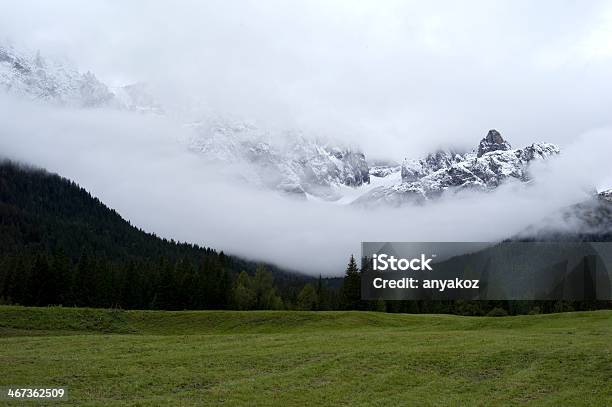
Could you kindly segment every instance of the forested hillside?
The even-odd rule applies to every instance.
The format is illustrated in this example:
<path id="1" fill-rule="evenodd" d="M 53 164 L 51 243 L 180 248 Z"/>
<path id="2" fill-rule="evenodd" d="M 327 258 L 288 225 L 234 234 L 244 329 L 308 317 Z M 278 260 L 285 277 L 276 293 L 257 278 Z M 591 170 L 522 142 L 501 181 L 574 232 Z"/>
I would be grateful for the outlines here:
<path id="1" fill-rule="evenodd" d="M 73 182 L 54 174 L 5 161 L 0 164 L 0 296 L 3 302 L 31 305 L 55 304 L 102 307 L 178 309 L 255 308 L 283 308 L 285 302 L 291 303 L 309 277 L 290 273 L 270 265 L 263 266 L 205 247 L 163 239 L 132 226 L 118 214 Z"/>

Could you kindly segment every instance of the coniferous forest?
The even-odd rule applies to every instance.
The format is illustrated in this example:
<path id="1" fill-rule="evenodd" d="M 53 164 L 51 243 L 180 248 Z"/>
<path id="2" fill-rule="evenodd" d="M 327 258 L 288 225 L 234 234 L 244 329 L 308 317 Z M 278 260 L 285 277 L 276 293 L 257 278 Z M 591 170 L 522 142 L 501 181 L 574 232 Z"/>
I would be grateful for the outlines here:
<path id="1" fill-rule="evenodd" d="M 65 306 L 176 310 L 191 309 L 280 309 L 325 310 L 341 309 L 420 313 L 453 313 L 467 315 L 503 315 L 608 308 L 611 304 L 601 302 L 495 301 L 362 301 L 360 291 L 360 272 L 354 257 L 350 256 L 344 278 L 315 278 L 281 269 L 273 265 L 258 264 L 212 249 L 165 239 L 138 229 L 74 182 L 48 172 L 5 161 L 0 164 L 0 303 L 40 306 L 57 305 Z"/>
<path id="2" fill-rule="evenodd" d="M 283 308 L 295 302 L 304 283 L 315 279 L 282 270 L 272 265 L 260 265 L 205 247 L 163 239 L 132 226 L 119 215 L 73 182 L 38 169 L 28 168 L 9 162 L 0 164 L 0 297 L 3 302 L 27 305 L 50 305 L 133 308 L 144 309 L 258 309 Z"/>

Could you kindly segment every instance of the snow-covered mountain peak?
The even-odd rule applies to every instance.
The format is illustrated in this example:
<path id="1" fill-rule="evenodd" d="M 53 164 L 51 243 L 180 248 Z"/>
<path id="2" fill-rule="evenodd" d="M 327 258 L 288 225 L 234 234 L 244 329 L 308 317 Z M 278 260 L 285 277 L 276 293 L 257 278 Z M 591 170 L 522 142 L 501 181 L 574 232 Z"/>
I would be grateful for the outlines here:
<path id="1" fill-rule="evenodd" d="M 326 200 L 336 200 L 342 197 L 334 188 L 342 185 L 354 187 L 369 183 L 369 169 L 363 153 L 357 149 L 308 136 L 299 131 L 261 129 L 255 124 L 215 118 L 189 124 L 194 133 L 190 143 L 191 149 L 200 152 L 209 161 L 239 163 L 246 167 L 244 178 L 255 181 L 260 185 L 294 195 L 305 197 L 310 195 Z"/>
<path id="2" fill-rule="evenodd" d="M 477 152 L 477 157 L 481 157 L 486 153 L 494 151 L 506 151 L 511 149 L 511 145 L 506 141 L 503 138 L 499 132 L 495 129 L 491 129 L 486 136 L 480 141 Z"/>
<path id="3" fill-rule="evenodd" d="M 108 85 L 99 80 L 94 73 L 88 71 L 83 73 L 66 61 L 45 57 L 38 51 L 33 52 L 0 44 L 0 91 L 33 101 L 48 103 L 55 105 L 83 108 L 93 108 L 104 107 L 160 114 L 163 110 L 150 94 L 145 84 L 139 83 L 111 89 Z"/>
<path id="4" fill-rule="evenodd" d="M 612 189 L 606 189 L 608 190 L 600 191 L 598 194 L 599 199 L 612 203 Z"/>
<path id="5" fill-rule="evenodd" d="M 440 196 L 447 191 L 473 190 L 486 191 L 493 189 L 509 179 L 513 179 L 524 182 L 530 179 L 528 168 L 532 160 L 543 160 L 559 154 L 560 150 L 556 145 L 547 143 L 536 143 L 521 149 L 511 149 L 510 144 L 504 140 L 497 131 L 491 130 L 480 143 L 477 150 L 463 154 L 450 151 L 439 151 L 422 159 L 405 160 L 401 167 L 401 183 L 393 185 L 371 189 L 356 200 L 356 204 L 370 205 L 384 203 L 396 206 L 405 203 L 421 203 Z"/>
<path id="6" fill-rule="evenodd" d="M 107 106 L 113 103 L 114 95 L 92 72 L 81 73 L 67 65 L 41 56 L 40 52 L 33 53 L 26 51 L 17 50 L 12 47 L 0 45 L 0 89 L 33 100 L 40 100 L 57 104 L 81 107 L 90 107 Z"/>

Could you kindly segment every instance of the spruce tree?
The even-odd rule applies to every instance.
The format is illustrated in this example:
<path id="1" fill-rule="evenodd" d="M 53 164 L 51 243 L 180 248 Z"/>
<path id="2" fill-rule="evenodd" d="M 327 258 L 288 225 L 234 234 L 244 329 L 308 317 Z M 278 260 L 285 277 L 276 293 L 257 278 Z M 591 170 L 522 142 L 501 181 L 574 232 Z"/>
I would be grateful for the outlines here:
<path id="1" fill-rule="evenodd" d="M 317 304 L 317 310 L 325 310 L 329 309 L 329 303 L 327 293 L 323 284 L 321 275 L 319 275 L 317 282 L 316 293 L 318 301 Z"/>
<path id="2" fill-rule="evenodd" d="M 69 304 L 72 297 L 72 293 L 73 279 L 71 262 L 68 256 L 61 249 L 53 258 L 51 264 L 51 273 L 57 283 L 55 297 L 53 304 Z"/>
<path id="3" fill-rule="evenodd" d="M 345 273 L 342 289 L 342 304 L 344 309 L 353 310 L 358 310 L 363 308 L 363 304 L 361 300 L 361 276 L 357 264 L 353 255 L 351 255 Z"/>
<path id="4" fill-rule="evenodd" d="M 37 255 L 30 277 L 29 292 L 29 305 L 37 305 L 39 306 L 51 304 L 53 297 L 56 297 L 57 285 L 55 280 L 51 275 L 49 264 L 46 255 Z"/>

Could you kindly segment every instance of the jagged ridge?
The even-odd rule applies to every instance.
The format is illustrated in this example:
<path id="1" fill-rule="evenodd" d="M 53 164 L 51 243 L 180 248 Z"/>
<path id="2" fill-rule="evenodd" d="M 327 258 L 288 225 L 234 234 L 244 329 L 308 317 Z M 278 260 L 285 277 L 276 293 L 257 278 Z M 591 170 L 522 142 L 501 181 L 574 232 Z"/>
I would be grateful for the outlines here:
<path id="1" fill-rule="evenodd" d="M 210 160 L 245 164 L 247 168 L 245 176 L 249 181 L 293 195 L 304 197 L 308 194 L 329 200 L 334 200 L 340 197 L 333 187 L 341 185 L 357 187 L 370 182 L 369 168 L 363 153 L 355 149 L 340 145 L 334 145 L 304 136 L 299 132 L 281 132 L 274 134 L 269 131 L 264 131 L 252 124 L 231 122 L 221 119 L 203 121 L 191 124 L 195 136 L 190 142 L 192 149 L 201 152 Z"/>
<path id="2" fill-rule="evenodd" d="M 161 107 L 148 92 L 144 84 L 134 84 L 112 89 L 101 81 L 91 72 L 82 73 L 68 64 L 44 57 L 38 52 L 18 51 L 12 47 L 0 45 L 0 88 L 7 92 L 30 100 L 41 101 L 57 105 L 87 108 L 107 107 L 144 112 L 159 113 L 163 111 Z"/>
<path id="3" fill-rule="evenodd" d="M 546 143 L 536 143 L 521 149 L 513 149 L 497 130 L 491 130 L 481 141 L 476 149 L 467 153 L 440 151 L 418 160 L 405 160 L 402 165 L 375 165 L 370 169 L 365 156 L 360 150 L 336 143 L 324 142 L 297 132 L 282 132 L 264 131 L 248 123 L 223 119 L 208 119 L 201 121 L 192 121 L 189 125 L 194 135 L 189 144 L 192 149 L 201 152 L 210 160 L 245 164 L 246 168 L 240 175 L 249 182 L 295 196 L 305 198 L 310 196 L 331 201 L 350 202 L 351 192 L 343 199 L 342 186 L 366 189 L 372 175 L 380 186 L 371 188 L 353 202 L 359 204 L 383 203 L 397 205 L 407 202 L 423 202 L 437 197 L 448 190 L 474 189 L 484 191 L 492 189 L 511 178 L 523 181 L 529 180 L 527 169 L 530 162 L 536 159 L 545 159 L 559 153 L 558 146 Z M 62 105 L 81 107 L 110 107 L 142 112 L 163 113 L 163 109 L 148 92 L 145 84 L 134 84 L 112 90 L 89 72 L 82 73 L 66 65 L 43 57 L 38 53 L 19 52 L 12 48 L 0 45 L 0 89 L 32 99 Z M 395 180 L 401 170 L 401 183 Z"/>
<path id="4" fill-rule="evenodd" d="M 491 130 L 481 142 L 476 150 L 463 154 L 452 151 L 439 151 L 419 160 L 405 160 L 401 168 L 402 183 L 388 187 L 381 187 L 373 189 L 356 200 L 356 204 L 384 203 L 398 205 L 408 202 L 419 203 L 438 197 L 448 190 L 459 191 L 467 188 L 483 191 L 494 189 L 509 178 L 524 181 L 529 181 L 528 165 L 534 160 L 545 159 L 560 153 L 559 147 L 549 143 L 536 143 L 521 149 L 512 149 L 510 144 L 502 138 L 499 132 Z"/>

